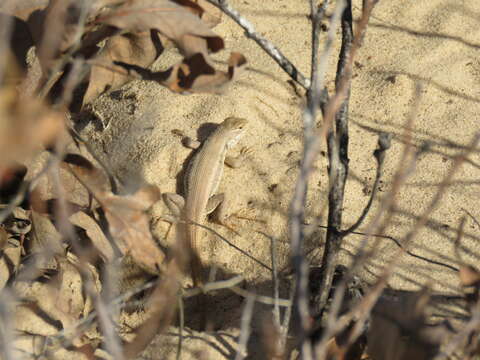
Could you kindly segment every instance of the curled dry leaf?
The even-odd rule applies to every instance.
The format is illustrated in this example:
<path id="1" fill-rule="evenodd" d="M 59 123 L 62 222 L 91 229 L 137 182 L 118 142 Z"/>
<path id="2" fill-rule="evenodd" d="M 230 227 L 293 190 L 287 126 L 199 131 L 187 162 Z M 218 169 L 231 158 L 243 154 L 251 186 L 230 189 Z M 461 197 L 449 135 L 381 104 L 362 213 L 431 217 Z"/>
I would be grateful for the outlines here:
<path id="1" fill-rule="evenodd" d="M 38 19 L 34 22 L 30 21 L 31 30 L 33 38 L 38 50 L 38 57 L 44 73 L 46 73 L 52 69 L 55 60 L 66 50 L 73 44 L 78 25 L 82 3 L 74 0 L 50 0 L 48 6 L 38 14 Z"/>
<path id="2" fill-rule="evenodd" d="M 6 247 L 8 243 L 8 235 L 6 230 L 2 227 L 0 227 L 0 251 L 3 251 Z"/>
<path id="3" fill-rule="evenodd" d="M 69 153 L 64 156 L 63 161 L 61 165 L 64 169 L 70 170 L 88 189 L 90 191 L 94 193 L 98 193 L 108 191 L 108 181 L 107 177 L 104 172 L 99 169 L 92 164 L 88 159 L 81 155 L 77 154 Z"/>
<path id="4" fill-rule="evenodd" d="M 200 17 L 208 26 L 212 28 L 219 24 L 221 21 L 222 16 L 223 12 L 217 7 L 205 0 L 192 0 L 196 3 L 204 10 Z"/>
<path id="5" fill-rule="evenodd" d="M 109 38 L 100 52 L 92 63 L 88 86 L 83 98 L 83 104 L 89 103 L 105 91 L 113 91 L 121 86 L 131 80 L 127 73 L 121 68 L 114 65 L 115 62 L 123 62 L 133 64 L 142 67 L 149 67 L 157 58 L 161 52 L 161 42 L 156 33 L 152 31 L 145 31 L 140 33 L 119 35 Z"/>
<path id="6" fill-rule="evenodd" d="M 31 99 L 27 102 L 20 102 L 14 89 L 8 88 L 2 88 L 0 94 L 0 174 L 13 163 L 21 162 L 38 152 L 42 150 L 43 146 L 53 143 L 62 133 L 64 119 L 62 114 L 51 110 L 38 100 Z"/>
<path id="7" fill-rule="evenodd" d="M 20 263 L 22 258 L 24 237 L 31 231 L 31 224 L 28 212 L 17 206 L 4 222 L 0 228 L 0 236 L 2 244 L 0 251 L 0 289 L 2 289 L 13 274 L 17 273 L 20 267 Z M 0 205 L 0 209 L 4 208 Z"/>
<path id="8" fill-rule="evenodd" d="M 479 286 L 480 284 L 480 272 L 477 270 L 472 266 L 461 266 L 459 271 L 459 275 L 461 283 L 464 286 Z"/>
<path id="9" fill-rule="evenodd" d="M 150 228 L 149 218 L 145 211 L 158 200 L 160 195 L 158 189 L 153 186 L 149 186 L 130 196 L 119 196 L 111 194 L 106 194 L 102 196 L 102 206 L 109 224 L 109 229 L 122 253 L 131 256 L 140 267 L 151 274 L 158 274 L 162 268 L 165 258 L 165 254 L 160 250 L 151 233 Z"/>
<path id="10" fill-rule="evenodd" d="M 83 211 L 79 211 L 72 215 L 69 219 L 71 223 L 84 229 L 95 248 L 105 262 L 110 262 L 114 260 L 114 251 L 111 244 L 106 237 L 104 233 L 96 221 L 89 216 Z"/>
<path id="11" fill-rule="evenodd" d="M 210 30 L 210 28 L 195 15 L 186 8 L 168 0 L 138 0 L 134 1 L 127 1 L 121 6 L 109 13 L 97 19 L 98 22 L 108 24 L 117 28 L 134 32 L 141 32 L 155 29 L 176 43 L 182 52 L 187 56 L 193 55 L 200 50 L 205 54 L 223 49 L 224 45 L 223 40 L 217 35 Z M 196 38 L 196 41 L 191 41 L 190 37 Z"/>
<path id="12" fill-rule="evenodd" d="M 218 71 L 209 64 L 200 52 L 188 58 L 185 58 L 182 62 L 175 65 L 166 71 L 155 72 L 136 66 L 124 63 L 115 63 L 141 79 L 155 81 L 167 87 L 172 91 L 179 93 L 198 92 L 222 93 L 226 86 L 237 76 L 239 72 L 246 63 L 245 57 L 239 53 L 232 53 L 228 62 L 228 72 Z"/>
<path id="13" fill-rule="evenodd" d="M 36 11 L 44 9 L 48 6 L 49 0 L 18 0 L 16 1 L 4 1 L 0 6 L 0 11 L 4 12 L 8 14 L 12 14 L 16 17 L 26 22 L 32 14 Z"/>
<path id="14" fill-rule="evenodd" d="M 107 85 L 113 84 L 110 89 L 114 89 L 127 81 L 127 74 L 134 75 L 138 78 L 155 81 L 178 93 L 193 92 L 203 92 L 218 93 L 222 91 L 226 84 L 232 81 L 240 68 L 246 63 L 246 59 L 240 54 L 233 52 L 230 58 L 227 72 L 216 70 L 209 56 L 209 52 L 216 52 L 224 48 L 223 39 L 210 30 L 210 26 L 217 22 L 217 9 L 208 5 L 208 9 L 214 14 L 209 20 L 209 25 L 197 16 L 207 17 L 202 5 L 207 7 L 207 3 L 203 1 L 200 7 L 197 1 L 185 0 L 180 0 L 176 3 L 168 0 L 138 0 L 128 1 L 114 10 L 98 18 L 97 22 L 110 25 L 123 30 L 139 34 L 154 30 L 173 41 L 186 57 L 183 61 L 174 65 L 165 71 L 153 72 L 145 68 L 160 54 L 152 52 L 152 41 L 145 37 L 142 43 L 136 43 L 137 47 L 141 47 L 148 56 L 141 58 L 128 52 L 136 44 L 120 39 L 108 46 L 105 54 L 101 53 L 92 65 L 97 65 L 91 73 L 89 88 L 85 96 L 84 104 L 89 102 L 105 90 Z M 115 42 L 121 43 L 118 47 L 122 52 L 113 53 L 113 47 Z M 93 77 L 93 71 L 103 75 Z"/>
<path id="15" fill-rule="evenodd" d="M 106 189 L 107 181 L 105 175 L 88 160 L 80 155 L 69 154 L 65 157 L 63 166 L 67 166 L 75 175 L 81 181 L 86 185 L 99 202 L 105 213 L 110 233 L 115 240 L 118 247 L 123 254 L 131 256 L 140 267 L 149 273 L 158 274 L 165 257 L 163 252 L 159 249 L 151 233 L 149 218 L 146 212 L 160 197 L 158 188 L 152 185 L 143 187 L 133 195 L 127 196 L 116 196 Z M 113 249 L 104 241 L 99 238 L 95 239 L 92 235 L 91 240 L 106 259 L 113 258 Z"/>

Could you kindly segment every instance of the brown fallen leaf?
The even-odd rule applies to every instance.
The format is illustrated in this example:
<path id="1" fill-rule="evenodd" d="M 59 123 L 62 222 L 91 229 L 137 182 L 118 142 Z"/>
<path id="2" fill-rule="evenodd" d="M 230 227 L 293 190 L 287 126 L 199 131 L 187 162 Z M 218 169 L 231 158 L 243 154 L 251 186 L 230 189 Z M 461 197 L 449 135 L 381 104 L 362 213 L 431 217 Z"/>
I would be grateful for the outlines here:
<path id="1" fill-rule="evenodd" d="M 146 212 L 160 197 L 160 193 L 157 187 L 153 185 L 144 186 L 132 195 L 121 196 L 113 194 L 108 190 L 106 176 L 88 160 L 79 154 L 68 154 L 64 159 L 63 166 L 69 168 L 75 175 L 89 190 L 94 196 L 103 210 L 109 227 L 109 231 L 121 252 L 132 257 L 141 268 L 151 274 L 158 274 L 165 259 L 165 254 L 159 249 L 150 231 L 150 220 Z M 113 258 L 113 250 L 106 243 L 99 238 L 92 240 L 105 258 L 109 259 Z"/>
<path id="2" fill-rule="evenodd" d="M 18 0 L 16 1 L 7 1 L 0 5 L 0 11 L 5 11 L 6 13 L 14 15 L 23 21 L 27 21 L 31 15 L 35 12 L 46 8 L 50 0 Z"/>
<path id="3" fill-rule="evenodd" d="M 97 22 L 111 25 L 121 29 L 136 33 L 146 31 L 151 29 L 155 29 L 176 43 L 185 56 L 190 56 L 200 51 L 206 56 L 210 52 L 216 52 L 224 48 L 224 43 L 221 37 L 215 34 L 200 18 L 184 7 L 167 0 L 130 0 L 109 13 L 97 18 Z"/>
<path id="4" fill-rule="evenodd" d="M 146 308 L 149 316 L 147 320 L 137 327 L 134 331 L 136 335 L 132 341 L 125 344 L 123 351 L 126 359 L 134 359 L 143 351 L 156 335 L 164 331 L 171 323 L 177 310 L 178 298 L 178 293 L 180 289 L 180 285 L 181 273 L 175 261 L 171 261 L 168 265 L 165 271 L 165 276 L 159 279 L 156 286 L 148 300 Z"/>
<path id="5" fill-rule="evenodd" d="M 158 274 L 162 269 L 165 258 L 165 254 L 160 250 L 151 233 L 149 218 L 145 211 L 150 207 L 159 199 L 160 194 L 157 188 L 152 186 L 139 190 L 136 194 L 129 196 L 119 196 L 111 194 L 102 194 L 102 206 L 108 221 L 110 233 L 116 241 L 119 248 L 123 254 L 131 256 L 140 267 L 151 274 Z"/>
<path id="6" fill-rule="evenodd" d="M 106 237 L 104 233 L 96 221 L 89 216 L 83 211 L 79 211 L 68 218 L 72 224 L 84 229 L 88 237 L 95 248 L 97 252 L 105 262 L 112 262 L 115 258 L 115 254 L 114 250 L 112 246 Z"/>
<path id="7" fill-rule="evenodd" d="M 115 64 L 122 67 L 132 74 L 145 80 L 155 81 L 167 87 L 172 91 L 179 93 L 194 93 L 198 92 L 215 93 L 221 93 L 225 90 L 226 86 L 234 80 L 238 73 L 246 63 L 245 57 L 239 53 L 232 53 L 228 62 L 228 72 L 218 71 L 209 64 L 200 52 L 188 58 L 185 58 L 182 62 L 175 65 L 165 71 L 155 72 L 136 66 L 124 63 L 116 62 Z"/>
<path id="8" fill-rule="evenodd" d="M 223 13 L 219 8 L 213 5 L 207 1 L 205 0 L 192 0 L 196 3 L 205 11 L 200 15 L 200 17 L 208 26 L 212 28 L 219 24 L 221 21 Z"/>
<path id="9" fill-rule="evenodd" d="M 92 193 L 100 193 L 109 190 L 107 176 L 101 170 L 96 167 L 85 157 L 79 154 L 69 153 L 64 156 L 61 166 L 63 168 L 71 171 Z"/>
<path id="10" fill-rule="evenodd" d="M 461 266 L 459 272 L 459 276 L 462 286 L 479 286 L 480 284 L 480 272 L 472 266 L 468 265 L 464 265 L 466 266 Z"/>
<path id="11" fill-rule="evenodd" d="M 0 155 L 0 175 L 9 168 L 11 164 L 22 163 L 24 160 L 41 151 L 44 146 L 53 143 L 58 138 L 63 135 L 64 116 L 59 112 L 53 111 L 40 101 L 35 99 L 30 99 L 29 102 L 21 102 L 18 97 L 15 90 L 11 88 L 0 88 Z"/>
<path id="12" fill-rule="evenodd" d="M 193 13 L 200 17 L 203 22 L 209 27 L 212 28 L 219 24 L 221 20 L 222 15 L 222 11 L 217 7 L 213 5 L 205 0 L 171 0 L 180 5 L 185 7 Z"/>
<path id="13" fill-rule="evenodd" d="M 8 235 L 6 230 L 2 227 L 0 227 L 0 251 L 3 251 L 6 247 L 8 243 Z"/>
<path id="14" fill-rule="evenodd" d="M 41 11 L 41 13 L 35 23 L 35 27 L 31 28 L 34 41 L 37 47 L 37 55 L 45 75 L 53 68 L 54 62 L 60 55 L 64 51 L 68 49 L 73 44 L 74 38 L 78 25 L 81 4 L 73 0 L 50 0 L 47 7 Z M 30 24 L 32 27 L 32 20 Z"/>
<path id="15" fill-rule="evenodd" d="M 88 86 L 83 98 L 83 105 L 88 104 L 104 92 L 115 90 L 132 79 L 121 69 L 116 72 L 114 62 L 124 62 L 142 67 L 148 67 L 156 60 L 161 53 L 161 42 L 155 31 L 145 31 L 134 34 L 130 33 L 122 35 L 113 36 L 106 41 L 105 45 L 100 52 L 95 58 L 88 80 Z M 105 64 L 108 66 L 95 65 L 95 63 L 101 64 Z"/>

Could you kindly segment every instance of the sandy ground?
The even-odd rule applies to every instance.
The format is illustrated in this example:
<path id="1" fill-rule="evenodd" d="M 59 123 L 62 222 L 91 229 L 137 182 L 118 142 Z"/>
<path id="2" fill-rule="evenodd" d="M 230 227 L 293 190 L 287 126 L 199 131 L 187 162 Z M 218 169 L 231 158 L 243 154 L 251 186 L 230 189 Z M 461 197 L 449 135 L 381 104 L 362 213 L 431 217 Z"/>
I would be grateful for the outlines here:
<path id="1" fill-rule="evenodd" d="M 244 274 L 250 289 L 266 295 L 271 294 L 271 239 L 276 238 L 279 269 L 288 272 L 289 244 L 287 233 L 287 213 L 297 175 L 302 146 L 301 111 L 304 100 L 288 82 L 289 78 L 233 21 L 225 17 L 215 31 L 225 39 L 227 50 L 214 57 L 220 62 L 225 61 L 230 51 L 241 51 L 249 61 L 248 68 L 223 96 L 201 95 L 178 96 L 154 83 L 132 82 L 113 94 L 100 97 L 93 106 L 98 117 L 81 131 L 90 138 L 99 153 L 125 182 L 135 184 L 140 180 L 158 184 L 162 192 L 178 192 L 177 179 L 191 150 L 184 148 L 172 130 L 177 129 L 192 137 L 197 137 L 197 131 L 204 123 L 218 123 L 231 115 L 248 118 L 248 133 L 234 152 L 245 146 L 254 150 L 243 168 L 225 170 L 220 190 L 229 195 L 230 208 L 267 223 L 235 220 L 240 236 L 212 224 L 233 246 L 221 240 L 206 236 L 199 253 L 207 262 L 217 265 L 223 275 Z M 388 152 L 381 190 L 363 230 L 376 213 L 378 201 L 390 190 L 392 177 L 398 169 L 409 165 L 400 163 L 404 148 L 404 127 L 416 100 L 419 106 L 413 113 L 413 142 L 418 145 L 427 140 L 431 148 L 421 156 L 398 196 L 397 211 L 385 233 L 401 242 L 430 202 L 453 163 L 452 157 L 471 141 L 478 128 L 480 108 L 480 1 L 435 0 L 414 2 L 381 0 L 375 8 L 364 43 L 356 59 L 350 106 L 350 176 L 347 184 L 344 214 L 345 226 L 354 223 L 367 202 L 375 172 L 375 163 L 372 153 L 376 146 L 378 130 L 394 134 L 392 149 Z M 479 155 L 476 151 L 456 173 L 453 182 L 423 229 L 418 233 L 410 250 L 429 259 L 457 266 L 454 254 L 454 240 L 460 218 L 468 213 L 479 218 Z M 310 64 L 310 30 L 307 1 L 278 0 L 267 2 L 231 0 L 232 5 L 254 24 L 257 30 L 279 47 L 304 75 L 308 75 Z M 199 358 L 198 349 L 208 359 L 233 358 L 243 302 L 238 297 L 226 292 L 214 300 L 210 309 L 212 333 L 188 332 L 184 345 L 184 358 Z M 405 255 L 389 284 L 397 288 L 414 289 L 427 282 L 437 291 L 457 292 L 459 283 L 455 272 L 448 268 Z M 320 156 L 310 183 L 308 199 L 308 222 L 326 223 L 327 158 Z M 399 249 L 390 239 L 381 239 L 376 256 L 363 268 L 361 276 L 372 282 L 383 266 Z M 178 329 L 172 326 L 170 335 L 156 340 L 145 353 L 145 358 L 154 359 L 174 358 Z M 463 259 L 478 263 L 480 251 L 478 226 L 470 218 L 465 229 Z M 361 240 L 362 236 L 348 236 L 342 254 L 342 261 L 346 262 Z M 323 239 L 323 230 L 314 228 L 305 250 L 314 250 Z M 260 324 L 270 310 L 266 307 L 255 306 L 254 328 L 260 330 Z M 156 66 L 160 68 L 180 57 L 170 50 Z M 187 326 L 195 329 L 195 307 L 187 308 Z M 332 56 L 327 84 L 331 90 L 336 59 Z M 160 203 L 153 209 L 155 218 L 166 213 L 167 208 Z M 155 229 L 161 239 L 165 234 L 167 225 L 159 221 Z M 359 16 L 361 1 L 355 0 L 355 16 Z M 260 358 L 259 349 L 250 351 L 252 358 Z M 312 255 L 312 262 L 318 265 L 319 259 Z M 333 54 L 338 52 L 338 37 Z M 417 97 L 416 86 L 422 86 Z"/>

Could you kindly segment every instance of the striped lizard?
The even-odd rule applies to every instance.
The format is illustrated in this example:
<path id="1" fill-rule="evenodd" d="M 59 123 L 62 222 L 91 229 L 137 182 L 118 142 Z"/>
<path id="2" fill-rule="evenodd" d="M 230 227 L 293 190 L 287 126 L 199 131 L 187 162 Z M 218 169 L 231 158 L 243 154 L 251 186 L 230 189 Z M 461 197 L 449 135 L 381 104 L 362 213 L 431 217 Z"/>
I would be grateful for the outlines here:
<path id="1" fill-rule="evenodd" d="M 189 163 L 184 179 L 184 198 L 176 194 L 164 194 L 163 198 L 170 210 L 180 216 L 182 220 L 178 225 L 178 232 L 186 246 L 190 246 L 193 251 L 189 261 L 194 286 L 203 285 L 203 266 L 199 257 L 195 254 L 201 229 L 197 224 L 203 225 L 206 216 L 216 210 L 216 221 L 225 225 L 227 217 L 225 206 L 225 194 L 216 194 L 220 183 L 223 172 L 224 162 L 231 167 L 238 167 L 242 159 L 247 153 L 248 149 L 244 148 L 238 157 L 234 158 L 227 156 L 227 151 L 235 145 L 244 133 L 247 122 L 244 118 L 229 117 L 223 121 L 205 141 Z"/>

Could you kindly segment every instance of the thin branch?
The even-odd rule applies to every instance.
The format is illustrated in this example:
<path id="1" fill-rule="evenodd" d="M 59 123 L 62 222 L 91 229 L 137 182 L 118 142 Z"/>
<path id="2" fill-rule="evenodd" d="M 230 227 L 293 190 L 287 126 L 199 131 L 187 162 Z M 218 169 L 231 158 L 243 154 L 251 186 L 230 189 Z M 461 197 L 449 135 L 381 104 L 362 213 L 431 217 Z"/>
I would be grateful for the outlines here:
<path id="1" fill-rule="evenodd" d="M 278 272 L 277 267 L 276 244 L 276 239 L 273 235 L 271 238 L 271 247 L 272 269 L 273 295 L 274 301 L 275 299 L 273 315 L 274 314 L 275 327 L 280 328 L 280 311 L 278 302 L 279 300 L 279 289 Z"/>
<path id="2" fill-rule="evenodd" d="M 258 33 L 256 31 L 252 23 L 251 23 L 244 17 L 225 0 L 207 0 L 207 1 L 220 9 L 245 30 L 246 36 L 255 41 L 267 54 L 274 59 L 277 63 L 290 77 L 304 88 L 309 89 L 311 83 L 283 54 L 277 47 Z"/>
<path id="3" fill-rule="evenodd" d="M 457 237 L 456 237 L 454 245 L 454 251 L 457 262 L 463 266 L 466 264 L 462 259 L 460 252 L 461 241 L 463 237 L 464 231 L 464 227 L 466 220 L 465 216 L 463 216 L 460 221 L 457 233 Z"/>
<path id="4" fill-rule="evenodd" d="M 255 301 L 255 297 L 250 294 L 247 298 L 245 307 L 242 314 L 241 321 L 241 331 L 239 340 L 238 349 L 237 353 L 234 360 L 240 360 L 244 359 L 247 355 L 247 345 L 249 337 L 251 332 L 250 327 L 253 311 Z"/>
<path id="5" fill-rule="evenodd" d="M 449 359 L 458 348 L 464 344 L 465 340 L 469 337 L 480 328 L 480 303 L 477 301 L 473 315 L 468 323 L 464 325 L 459 333 L 455 335 L 450 342 L 446 344 L 443 351 L 434 358 L 436 360 L 442 360 Z"/>
<path id="6" fill-rule="evenodd" d="M 326 88 L 322 88 L 323 96 L 320 96 L 318 83 L 319 81 L 319 67 L 323 70 L 325 64 L 320 64 L 318 57 L 319 51 L 319 35 L 321 27 L 321 23 L 324 17 L 327 6 L 329 2 L 328 0 L 324 0 L 321 6 L 319 5 L 317 9 L 315 9 L 315 0 L 310 0 L 310 15 L 312 22 L 312 41 L 311 64 L 311 83 L 315 85 L 310 87 L 307 93 L 308 108 L 315 113 L 316 111 L 317 105 L 320 101 L 320 107 L 323 108 L 327 102 L 328 94 Z M 334 35 L 332 29 L 328 34 L 323 55 L 324 58 L 328 58 L 328 54 L 332 44 Z M 315 114 L 312 118 L 316 119 Z"/>
<path id="7" fill-rule="evenodd" d="M 212 228 L 206 225 L 201 224 L 190 220 L 187 221 L 178 219 L 178 217 L 174 214 L 169 214 L 168 217 L 163 217 L 159 219 L 171 224 L 173 218 L 178 223 L 185 223 L 192 224 L 201 228 L 213 234 L 233 248 L 241 253 L 262 267 L 266 269 L 270 272 L 272 271 L 271 267 L 257 259 L 252 255 L 237 246 L 223 236 L 218 232 Z"/>
<path id="8" fill-rule="evenodd" d="M 304 132 L 304 147 L 299 176 L 295 187 L 290 209 L 290 231 L 292 254 L 292 262 L 295 273 L 294 315 L 299 319 L 300 326 L 296 329 L 299 334 L 301 355 L 303 359 L 312 359 L 312 353 L 311 342 L 308 336 L 312 325 L 310 316 L 308 286 L 308 267 L 303 248 L 305 236 L 302 226 L 305 218 L 305 208 L 309 177 L 313 168 L 313 163 L 319 153 L 322 131 L 318 132 L 315 130 L 319 91 L 323 86 L 327 62 L 333 40 L 325 45 L 325 49 L 317 64 L 312 64 L 312 76 L 316 76 L 316 80 L 311 82 L 313 87 L 309 92 L 307 106 L 303 114 Z M 339 1 L 334 14 L 328 37 L 333 39 L 338 19 L 343 9 L 344 1 Z M 323 129 L 329 128 L 330 123 L 327 119 L 324 123 Z M 313 26 L 311 37 L 315 38 L 315 26 Z M 313 20 L 318 13 L 311 15 Z M 313 3 L 310 10 L 314 10 Z"/>
<path id="9" fill-rule="evenodd" d="M 179 318 L 179 338 L 177 346 L 177 352 L 176 359 L 179 360 L 181 359 L 182 346 L 183 342 L 183 334 L 185 318 L 184 306 L 184 302 L 182 297 L 178 297 Z"/>
<path id="10" fill-rule="evenodd" d="M 389 264 L 385 268 L 375 286 L 354 309 L 348 313 L 348 316 L 342 316 L 335 324 L 335 329 L 328 328 L 322 340 L 322 346 L 324 346 L 330 337 L 335 335 L 342 331 L 354 317 L 356 321 L 349 337 L 349 342 L 353 343 L 363 331 L 364 326 L 375 303 L 382 293 L 387 284 L 389 278 L 402 257 L 405 250 L 401 249 L 393 255 Z M 438 205 L 447 188 L 451 183 L 452 178 L 456 175 L 461 165 L 465 162 L 465 158 L 476 149 L 480 140 L 480 133 L 476 133 L 465 152 L 456 156 L 453 164 L 448 173 L 443 179 L 437 191 L 417 222 L 406 236 L 404 242 L 405 246 L 409 246 L 418 232 L 426 223 L 430 215 Z M 355 316 L 353 312 L 357 312 Z"/>
<path id="11" fill-rule="evenodd" d="M 283 320 L 281 327 L 281 348 L 284 353 L 285 349 L 288 333 L 290 327 L 290 323 L 292 311 L 293 306 L 288 306 L 290 307 L 286 307 Z M 295 279 L 294 279 L 291 284 L 290 294 L 289 299 L 290 303 L 293 304 L 294 300 L 296 286 L 295 283 Z"/>
<path id="12" fill-rule="evenodd" d="M 351 72 L 348 65 L 352 57 L 353 36 L 351 0 L 347 0 L 342 13 L 342 44 L 338 63 L 336 81 L 337 94 L 343 93 L 338 109 L 334 112 L 335 116 L 335 135 L 333 127 L 328 132 L 327 137 L 328 153 L 330 170 L 329 175 L 330 186 L 328 200 L 328 226 L 322 263 L 324 268 L 320 281 L 320 292 L 315 297 L 315 306 L 314 315 L 319 316 L 326 305 L 332 282 L 335 268 L 337 255 L 339 251 L 343 237 L 341 233 L 344 191 L 348 174 L 348 107 L 350 90 Z"/>
<path id="13" fill-rule="evenodd" d="M 276 299 L 271 297 L 254 294 L 244 289 L 237 286 L 233 286 L 228 288 L 230 290 L 238 295 L 239 295 L 246 298 L 252 295 L 256 296 L 255 297 L 255 301 L 266 305 L 275 305 L 275 303 L 278 303 L 278 306 L 286 307 L 290 307 L 292 303 L 291 302 L 290 300 L 284 299 Z"/>
<path id="14" fill-rule="evenodd" d="M 378 140 L 378 148 L 375 150 L 374 155 L 377 161 L 377 168 L 376 175 L 374 183 L 372 187 L 372 192 L 369 200 L 362 213 L 356 222 L 348 229 L 341 232 L 342 236 L 345 236 L 356 231 L 363 222 L 369 212 L 372 205 L 374 199 L 378 190 L 378 186 L 383 170 L 384 161 L 386 152 L 391 146 L 391 134 L 381 133 Z"/>

